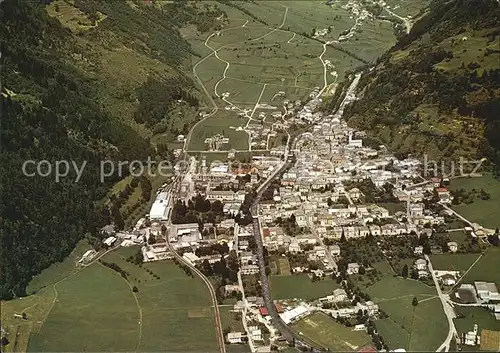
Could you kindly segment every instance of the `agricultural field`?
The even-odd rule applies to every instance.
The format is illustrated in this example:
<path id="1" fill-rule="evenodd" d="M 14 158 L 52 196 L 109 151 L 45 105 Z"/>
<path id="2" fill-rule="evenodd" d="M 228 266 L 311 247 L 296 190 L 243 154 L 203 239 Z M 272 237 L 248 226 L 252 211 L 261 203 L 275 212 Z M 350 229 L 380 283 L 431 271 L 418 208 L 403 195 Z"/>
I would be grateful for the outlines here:
<path id="1" fill-rule="evenodd" d="M 495 331 L 500 331 L 500 321 L 496 320 L 492 312 L 485 308 L 475 307 L 460 307 L 456 306 L 455 310 L 458 316 L 454 321 L 458 334 L 466 333 L 473 330 L 474 324 L 478 324 L 478 329 L 479 335 L 483 329 Z"/>
<path id="2" fill-rule="evenodd" d="M 371 345 L 371 337 L 364 331 L 354 331 L 352 327 L 348 328 L 338 323 L 332 318 L 323 313 L 315 313 L 305 318 L 300 320 L 292 325 L 293 329 L 306 339 L 306 340 L 326 348 L 332 351 L 350 351 L 357 350 L 366 345 Z"/>
<path id="3" fill-rule="evenodd" d="M 481 177 L 461 178 L 452 181 L 450 186 L 451 190 L 464 189 L 467 191 L 484 189 L 490 196 L 490 200 L 483 200 L 476 198 L 472 204 L 464 204 L 453 206 L 453 209 L 472 222 L 476 222 L 485 227 L 495 229 L 496 227 L 500 227 L 500 223 L 498 215 L 498 211 L 496 206 L 500 204 L 500 181 L 496 179 L 491 174 L 487 174 Z"/>
<path id="4" fill-rule="evenodd" d="M 40 290 L 44 288 L 52 285 L 58 281 L 78 271 L 77 262 L 86 251 L 92 249 L 89 243 L 85 240 L 81 240 L 76 246 L 74 250 L 63 261 L 52 265 L 33 278 L 27 287 L 26 291 L 28 295 L 35 294 Z"/>
<path id="5" fill-rule="evenodd" d="M 164 351 L 169 350 L 182 351 L 213 350 L 218 348 L 214 326 L 214 316 L 208 291 L 201 280 L 189 277 L 170 261 L 144 264 L 140 267 L 124 260 L 137 252 L 136 247 L 118 249 L 103 256 L 105 262 L 114 263 L 128 273 L 126 280 L 117 272 L 97 262 L 76 272 L 72 270 L 74 263 L 68 258 L 68 263 L 47 270 L 29 287 L 37 293 L 24 298 L 2 303 L 2 324 L 14 335 L 19 332 L 18 340 L 7 347 L 7 351 L 74 351 L 78 350 L 95 351 Z M 28 314 L 28 320 L 13 319 L 13 315 L 23 313 Z M 135 293 L 131 290 L 135 286 L 139 290 Z"/>
<path id="6" fill-rule="evenodd" d="M 323 42 L 337 40 L 341 33 L 351 29 L 356 22 L 352 12 L 345 7 L 347 0 L 328 6 L 318 1 L 289 2 L 281 1 L 252 3 L 238 3 L 247 13 L 231 6 L 216 3 L 228 16 L 228 21 L 222 30 L 202 36 L 189 28 L 183 29 L 183 35 L 192 44 L 197 56 L 192 58 L 194 77 L 198 78 L 218 108 L 214 114 L 195 127 L 188 149 L 196 151 L 209 149 L 202 141 L 212 133 L 220 133 L 232 123 L 223 108 L 230 107 L 233 114 L 244 113 L 243 126 L 250 122 L 262 124 L 258 117 L 259 104 L 266 104 L 281 109 L 284 100 L 303 100 L 312 92 L 342 81 L 347 71 L 363 64 L 363 60 L 374 60 L 396 42 L 390 23 L 366 19 L 357 25 L 356 38 L 337 44 L 341 50 L 331 45 L 323 48 Z M 241 134 L 231 134 L 234 141 L 229 148 L 250 149 Z M 312 39 L 311 34 L 322 32 Z M 223 147 L 217 150 L 227 150 Z M 212 104 L 207 108 L 212 109 Z"/>
<path id="7" fill-rule="evenodd" d="M 482 257 L 480 259 L 461 280 L 461 283 L 471 283 L 475 281 L 487 281 L 494 282 L 498 285 L 500 285 L 500 272 L 498 269 L 499 260 L 500 256 L 500 248 L 496 247 L 489 247 Z"/>
<path id="8" fill-rule="evenodd" d="M 321 280 L 313 282 L 307 275 L 281 275 L 277 276 L 270 276 L 270 289 L 274 299 L 293 299 L 295 298 L 307 300 L 312 300 L 329 295 L 333 292 L 334 289 L 340 288 L 339 284 L 329 278 L 325 278 Z"/>
<path id="9" fill-rule="evenodd" d="M 434 351 L 444 340 L 448 332 L 448 325 L 439 298 L 429 297 L 420 300 L 416 308 L 412 304 L 412 297 L 400 299 L 395 299 L 391 301 L 380 303 L 380 307 L 389 314 L 389 318 L 376 321 L 377 328 L 391 349 L 403 348 L 409 351 Z"/>
<path id="10" fill-rule="evenodd" d="M 466 253 L 468 254 L 441 254 L 431 255 L 430 257 L 434 270 L 440 270 L 465 271 L 479 258 L 480 254 Z"/>
<path id="11" fill-rule="evenodd" d="M 390 317 L 376 322 L 377 328 L 380 332 L 391 349 L 404 348 L 409 351 L 418 351 L 435 350 L 444 339 L 448 331 L 446 318 L 435 288 L 426 285 L 418 281 L 386 275 L 379 281 L 363 290 L 369 294 L 372 300 L 379 305 L 380 309 L 387 313 Z M 417 297 L 419 303 L 415 308 L 412 304 L 413 297 Z"/>

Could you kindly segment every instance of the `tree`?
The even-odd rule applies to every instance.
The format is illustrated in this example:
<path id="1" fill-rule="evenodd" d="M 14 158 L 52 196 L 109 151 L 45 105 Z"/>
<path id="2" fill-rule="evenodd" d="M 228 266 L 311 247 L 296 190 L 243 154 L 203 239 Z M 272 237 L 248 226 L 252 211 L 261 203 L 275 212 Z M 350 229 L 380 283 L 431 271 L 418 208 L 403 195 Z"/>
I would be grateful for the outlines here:
<path id="1" fill-rule="evenodd" d="M 134 285 L 132 290 L 133 290 L 134 293 L 137 293 L 138 291 L 138 290 L 137 286 Z"/>
<path id="2" fill-rule="evenodd" d="M 417 297 L 414 297 L 412 301 L 412 304 L 414 307 L 418 305 L 418 301 Z"/>
<path id="3" fill-rule="evenodd" d="M 406 263 L 403 267 L 402 272 L 402 277 L 407 278 L 408 276 L 408 266 Z"/>

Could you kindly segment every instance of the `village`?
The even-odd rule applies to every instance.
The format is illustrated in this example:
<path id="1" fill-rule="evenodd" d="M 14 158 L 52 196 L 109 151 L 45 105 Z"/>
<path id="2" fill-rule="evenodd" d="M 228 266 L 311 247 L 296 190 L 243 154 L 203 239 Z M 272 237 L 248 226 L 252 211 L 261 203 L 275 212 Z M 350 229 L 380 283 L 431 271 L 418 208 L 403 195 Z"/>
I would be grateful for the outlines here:
<path id="1" fill-rule="evenodd" d="M 495 231 L 464 219 L 449 207 L 454 197 L 448 186 L 452 181 L 445 175 L 422 175 L 422 162 L 410 156 L 398 159 L 382 146 L 365 145 L 365 133 L 350 128 L 339 114 L 325 116 L 317 108 L 321 99 L 312 99 L 290 113 L 290 120 L 306 123 L 312 128 L 297 137 L 290 147 L 292 155 L 287 158 L 287 166 L 265 191 L 258 205 L 259 230 L 257 235 L 248 211 L 256 188 L 283 165 L 286 145 L 271 155 L 254 155 L 251 161 L 244 163 L 231 159 L 211 163 L 191 157 L 189 171 L 174 191 L 170 185 L 160 189 L 148 215 L 140 220 L 131 232 L 115 232 L 105 229 L 108 236 L 103 243 L 109 248 L 119 243 L 123 246 L 140 245 L 144 262 L 173 259 L 172 248 L 206 276 L 223 278 L 215 281 L 218 300 L 221 304 L 228 298 L 237 298 L 232 311 L 240 316 L 245 331 L 225 331 L 226 344 L 248 344 L 252 352 L 264 352 L 283 343 L 280 333 L 273 325 L 271 317 L 263 301 L 255 236 L 260 237 L 265 248 L 265 259 L 287 275 L 308 276 L 312 282 L 332 277 L 339 285 L 327 295 L 308 300 L 292 297 L 287 300 L 275 300 L 275 308 L 284 323 L 289 326 L 319 311 L 356 331 L 367 331 L 372 337 L 374 344 L 383 347 L 378 334 L 371 325 L 378 319 L 387 316 L 367 294 L 353 289 L 351 279 L 375 271 L 371 259 L 351 254 L 352 244 L 368 243 L 382 255 L 396 273 L 436 287 L 446 315 L 453 321 L 457 316 L 452 308 L 456 305 L 470 305 L 487 308 L 496 319 L 500 320 L 500 298 L 496 283 L 476 281 L 455 287 L 464 273 L 451 268 L 433 270 L 429 254 L 466 253 L 464 245 L 436 234 L 448 232 L 450 222 L 468 239 L 479 246 L 488 244 L 488 237 L 499 235 Z M 479 332 L 471 326 L 469 331 L 460 335 L 454 327 L 449 328 L 459 344 L 474 346 L 480 344 Z M 399 239 L 403 246 L 405 265 L 401 267 L 393 246 L 394 239 Z M 81 263 L 89 262 L 96 253 L 84 254 Z M 277 271 L 266 266 L 267 275 Z M 442 294 L 441 289 L 453 289 L 447 294 Z M 400 351 L 405 350 L 400 347 L 390 347 Z"/>

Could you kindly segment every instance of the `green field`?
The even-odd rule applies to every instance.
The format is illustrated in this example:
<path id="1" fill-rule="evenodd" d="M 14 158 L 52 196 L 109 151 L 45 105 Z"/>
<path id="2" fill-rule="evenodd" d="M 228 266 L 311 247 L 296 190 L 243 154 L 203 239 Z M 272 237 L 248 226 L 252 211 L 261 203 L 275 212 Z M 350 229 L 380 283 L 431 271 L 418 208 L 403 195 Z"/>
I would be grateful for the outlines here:
<path id="1" fill-rule="evenodd" d="M 316 344 L 329 349 L 334 352 L 337 351 L 351 351 L 356 350 L 366 345 L 371 345 L 371 337 L 364 331 L 355 331 L 351 328 L 346 327 L 338 323 L 332 318 L 323 313 L 315 313 L 297 322 L 292 325 L 293 329 L 309 341 Z"/>
<path id="2" fill-rule="evenodd" d="M 350 10 L 343 8 L 347 1 L 343 1 L 327 6 L 322 1 L 310 1 L 292 2 L 282 1 L 262 2 L 240 2 L 236 5 L 243 7 L 246 11 L 241 11 L 234 7 L 218 3 L 214 3 L 227 13 L 229 21 L 222 30 L 202 36 L 191 28 L 185 28 L 182 32 L 185 38 L 191 43 L 199 58 L 193 56 L 192 61 L 196 75 L 220 109 L 214 116 L 209 118 L 195 129 L 189 146 L 190 150 L 206 150 L 203 140 L 215 132 L 220 133 L 223 128 L 229 126 L 231 119 L 221 115 L 221 109 L 228 106 L 237 106 L 239 112 L 245 109 L 252 109 L 257 102 L 272 105 L 280 109 L 284 100 L 303 100 L 316 87 L 322 88 L 325 84 L 325 69 L 322 62 L 330 61 L 331 66 L 326 69 L 326 85 L 338 83 L 344 79 L 346 72 L 363 64 L 356 56 L 369 60 L 374 60 L 395 43 L 395 38 L 390 23 L 378 20 L 366 20 L 359 24 L 354 38 L 342 43 L 342 48 L 352 53 L 339 50 L 329 45 L 323 55 L 323 42 L 336 40 L 343 31 L 351 29 L 356 22 Z M 243 142 L 247 140 L 240 134 L 231 134 L 235 142 L 228 148 L 249 149 Z M 308 38 L 314 29 L 315 33 L 322 30 L 329 30 L 315 38 Z M 221 96 L 224 92 L 229 94 L 224 101 Z M 275 94 L 284 91 L 284 96 Z M 212 50 L 216 50 L 216 54 L 210 55 Z"/>
<path id="3" fill-rule="evenodd" d="M 429 287 L 418 281 L 386 275 L 379 281 L 364 290 L 379 307 L 388 314 L 389 318 L 376 321 L 377 327 L 391 349 L 404 348 L 409 351 L 418 351 L 435 350 L 445 338 L 448 331 L 448 325 L 435 288 Z M 419 303 L 415 308 L 412 304 L 413 297 L 417 297 Z"/>
<path id="4" fill-rule="evenodd" d="M 223 150 L 237 149 L 242 150 L 248 149 L 248 134 L 243 131 L 236 131 L 234 128 L 245 125 L 246 119 L 239 118 L 235 112 L 224 111 L 216 117 L 211 117 L 197 125 L 193 131 L 189 146 L 189 150 L 196 151 L 202 151 L 207 149 L 206 145 L 204 142 L 206 138 L 214 136 L 216 134 L 222 134 L 230 139 L 227 145 L 223 146 Z"/>
<path id="5" fill-rule="evenodd" d="M 331 279 L 327 278 L 314 282 L 306 275 L 282 275 L 280 276 L 270 276 L 270 289 L 274 299 L 293 299 L 295 298 L 307 300 L 313 300 L 327 295 L 331 295 L 334 289 L 340 288 L 340 285 Z"/>
<path id="6" fill-rule="evenodd" d="M 416 307 L 412 307 L 412 298 L 396 299 L 389 302 L 380 303 L 380 307 L 389 314 L 389 318 L 375 321 L 377 328 L 391 349 L 403 348 L 409 351 L 434 351 L 444 340 L 448 332 L 448 325 L 439 298 L 425 299 L 421 300 Z"/>
<path id="7" fill-rule="evenodd" d="M 480 254 L 438 254 L 430 256 L 434 270 L 446 270 L 461 271 L 465 271 L 476 261 Z"/>
<path id="8" fill-rule="evenodd" d="M 382 279 L 366 289 L 368 293 L 375 302 L 385 301 L 400 297 L 409 297 L 415 295 L 432 296 L 437 294 L 435 288 L 426 286 L 421 282 L 415 280 L 399 278 L 400 277 L 385 276 Z"/>
<path id="9" fill-rule="evenodd" d="M 57 298 L 51 311 L 39 332 L 31 336 L 28 350 L 37 352 L 44 351 L 122 351 L 135 349 L 138 341 L 140 329 L 140 315 L 132 293 L 127 283 L 116 273 L 98 264 L 93 264 L 88 268 L 69 278 L 57 286 Z"/>
<path id="10" fill-rule="evenodd" d="M 496 247 L 490 247 L 486 252 L 481 258 L 461 280 L 461 283 L 471 283 L 475 281 L 489 281 L 494 282 L 498 285 L 500 285 L 500 271 L 498 270 L 500 261 L 500 248 Z"/>
<path id="11" fill-rule="evenodd" d="M 500 205 L 500 182 L 491 175 L 488 174 L 481 177 L 476 177 L 456 179 L 451 182 L 450 188 L 454 190 L 459 189 L 464 189 L 468 191 L 475 189 L 477 190 L 482 189 L 489 193 L 491 198 L 488 200 L 483 200 L 476 198 L 472 204 L 464 204 L 453 206 L 453 209 L 469 220 L 478 223 L 483 226 L 494 229 L 496 227 L 500 227 L 500 220 L 498 216 L 498 211 L 497 206 Z"/>
<path id="12" fill-rule="evenodd" d="M 500 331 L 500 321 L 495 319 L 493 313 L 485 308 L 471 307 L 456 307 L 455 311 L 459 315 L 465 316 L 463 317 L 455 318 L 454 321 L 457 331 L 459 334 L 474 330 L 473 329 L 474 324 L 478 325 L 479 333 L 482 329 L 486 329 L 496 331 Z"/>
<path id="13" fill-rule="evenodd" d="M 217 350 L 217 344 L 213 313 L 208 291 L 203 282 L 196 278 L 189 277 L 172 262 L 160 262 L 145 264 L 141 267 L 124 261 L 127 257 L 135 253 L 136 247 L 118 249 L 104 256 L 103 261 L 116 263 L 122 269 L 128 272 L 128 282 L 116 272 L 96 262 L 78 272 L 70 273 L 55 285 L 52 285 L 69 271 L 54 265 L 54 272 L 50 273 L 52 266 L 31 286 L 39 291 L 35 294 L 24 298 L 2 303 L 2 323 L 14 336 L 17 331 L 19 335 L 16 345 L 12 344 L 7 347 L 7 351 L 133 351 L 186 351 Z M 13 314 L 27 312 L 29 320 L 13 319 Z M 131 286 L 137 286 L 138 292 L 132 293 Z"/>
<path id="14" fill-rule="evenodd" d="M 28 295 L 33 294 L 45 287 L 51 285 L 69 275 L 76 272 L 78 268 L 76 263 L 86 251 L 92 248 L 85 239 L 77 244 L 75 248 L 70 254 L 70 255 L 61 262 L 52 265 L 33 278 L 27 287 L 26 291 Z"/>

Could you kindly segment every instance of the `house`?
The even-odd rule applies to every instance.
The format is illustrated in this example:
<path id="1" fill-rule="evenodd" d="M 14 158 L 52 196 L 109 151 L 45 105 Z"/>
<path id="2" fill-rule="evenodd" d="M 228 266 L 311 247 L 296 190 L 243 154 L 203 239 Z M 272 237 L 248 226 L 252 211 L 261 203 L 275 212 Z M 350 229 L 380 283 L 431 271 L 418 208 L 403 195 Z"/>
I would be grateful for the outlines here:
<path id="1" fill-rule="evenodd" d="M 262 335 L 262 333 L 260 329 L 256 326 L 251 326 L 250 328 L 249 326 L 250 335 L 253 341 L 261 341 L 263 340 Z"/>
<path id="2" fill-rule="evenodd" d="M 259 310 L 260 315 L 264 317 L 265 317 L 269 315 L 268 309 L 265 307 L 260 307 Z"/>
<path id="3" fill-rule="evenodd" d="M 331 255 L 334 256 L 339 256 L 340 254 L 340 246 L 336 244 L 330 247 Z"/>
<path id="4" fill-rule="evenodd" d="M 231 344 L 234 344 L 243 343 L 242 337 L 243 339 L 244 335 L 242 332 L 229 332 L 226 337 L 228 342 Z"/>
<path id="5" fill-rule="evenodd" d="M 414 267 L 418 270 L 426 270 L 427 268 L 427 263 L 425 259 L 417 259 L 414 264 Z"/>
<path id="6" fill-rule="evenodd" d="M 445 274 L 439 278 L 444 285 L 447 286 L 452 286 L 456 284 L 456 279 L 453 275 L 449 274 Z"/>
<path id="7" fill-rule="evenodd" d="M 421 255 L 423 252 L 423 246 L 416 246 L 414 249 L 414 254 L 417 255 Z"/>
<path id="8" fill-rule="evenodd" d="M 447 203 L 451 202 L 451 196 L 450 191 L 446 188 L 437 188 L 436 191 L 441 202 Z"/>
<path id="9" fill-rule="evenodd" d="M 451 241 L 453 242 L 448 242 L 447 244 L 449 251 L 454 253 L 458 250 L 458 246 L 457 242 Z"/>
<path id="10" fill-rule="evenodd" d="M 259 269 L 258 265 L 253 265 L 255 264 L 249 265 L 247 264 L 240 267 L 240 271 L 242 275 L 249 275 L 259 273 Z"/>
<path id="11" fill-rule="evenodd" d="M 348 298 L 346 291 L 344 289 L 338 288 L 340 289 L 335 289 L 333 292 L 333 301 L 336 302 L 341 302 L 347 300 Z"/>
<path id="12" fill-rule="evenodd" d="M 347 274 L 358 274 L 359 272 L 359 264 L 355 263 L 349 263 L 347 269 Z"/>
<path id="13" fill-rule="evenodd" d="M 234 292 L 240 292 L 241 290 L 240 286 L 238 285 L 225 285 L 224 288 L 224 293 L 226 296 L 230 295 Z"/>

